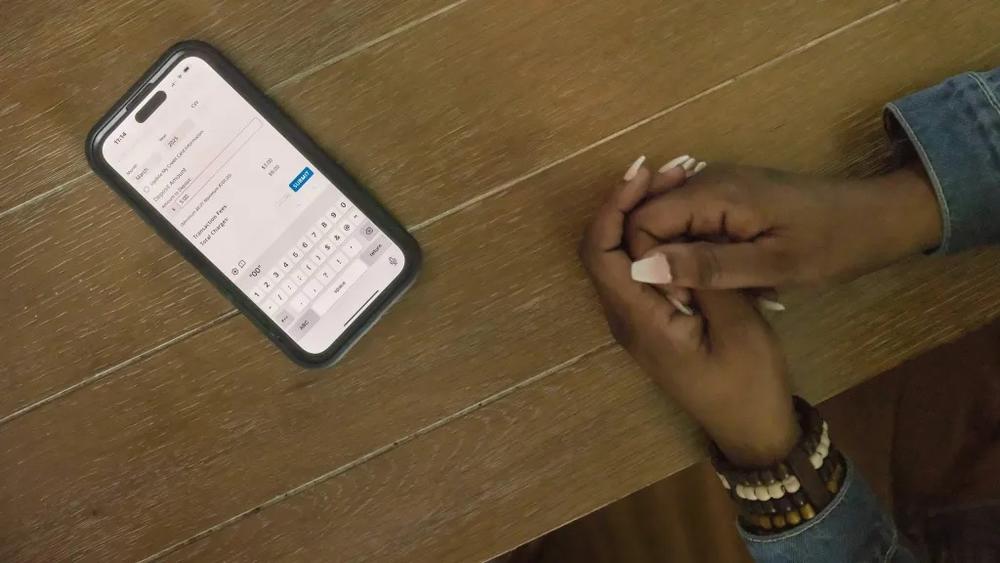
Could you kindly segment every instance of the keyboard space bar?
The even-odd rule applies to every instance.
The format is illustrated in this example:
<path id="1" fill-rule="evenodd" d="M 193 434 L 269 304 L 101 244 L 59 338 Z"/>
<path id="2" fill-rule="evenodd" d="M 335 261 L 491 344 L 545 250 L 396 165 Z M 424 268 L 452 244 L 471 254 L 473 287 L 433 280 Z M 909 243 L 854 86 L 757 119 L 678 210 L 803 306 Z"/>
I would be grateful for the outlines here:
<path id="1" fill-rule="evenodd" d="M 312 307 L 320 316 L 325 314 L 346 292 L 361 276 L 367 268 L 365 264 L 360 260 L 356 260 L 347 266 L 340 276 L 313 302 Z"/>

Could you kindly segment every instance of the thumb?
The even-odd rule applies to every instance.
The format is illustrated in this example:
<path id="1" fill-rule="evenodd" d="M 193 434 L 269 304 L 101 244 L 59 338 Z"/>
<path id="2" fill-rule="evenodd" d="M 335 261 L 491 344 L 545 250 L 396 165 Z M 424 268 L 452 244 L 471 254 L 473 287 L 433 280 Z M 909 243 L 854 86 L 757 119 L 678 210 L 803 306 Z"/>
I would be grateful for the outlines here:
<path id="1" fill-rule="evenodd" d="M 764 246 L 759 242 L 717 243 L 705 242 L 663 244 L 646 252 L 646 256 L 658 253 L 665 256 L 670 267 L 672 284 L 683 287 L 707 289 L 729 289 L 755 287 L 772 287 L 784 285 L 787 280 L 783 260 L 777 252 Z"/>

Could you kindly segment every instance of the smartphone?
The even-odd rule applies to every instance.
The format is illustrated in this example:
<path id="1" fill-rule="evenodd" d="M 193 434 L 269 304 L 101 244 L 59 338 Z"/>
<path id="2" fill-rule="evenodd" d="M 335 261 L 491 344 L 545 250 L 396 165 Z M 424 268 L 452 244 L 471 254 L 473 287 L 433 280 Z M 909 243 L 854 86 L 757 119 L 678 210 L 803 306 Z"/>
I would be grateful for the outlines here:
<path id="1" fill-rule="evenodd" d="M 416 241 L 376 200 L 322 150 L 219 52 L 204 42 L 186 41 L 171 47 L 92 129 L 85 143 L 91 168 L 288 355 L 303 366 L 317 367 L 333 364 L 414 281 L 422 257 Z"/>

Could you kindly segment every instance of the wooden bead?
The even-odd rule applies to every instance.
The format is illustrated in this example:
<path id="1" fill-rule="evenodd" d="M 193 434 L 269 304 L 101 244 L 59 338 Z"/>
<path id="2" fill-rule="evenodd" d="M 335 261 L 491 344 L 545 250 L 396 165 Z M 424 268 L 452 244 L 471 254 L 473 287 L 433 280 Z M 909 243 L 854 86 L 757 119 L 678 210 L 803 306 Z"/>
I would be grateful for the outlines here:
<path id="1" fill-rule="evenodd" d="M 819 453 L 814 453 L 809 456 L 809 461 L 813 468 L 817 470 L 822 466 L 823 458 Z"/>
<path id="2" fill-rule="evenodd" d="M 737 483 L 734 490 L 737 496 L 742 499 L 746 499 L 747 498 L 744 485 Z"/>
<path id="3" fill-rule="evenodd" d="M 816 516 L 815 511 L 811 504 L 807 503 L 799 509 L 801 515 L 806 521 L 810 520 Z"/>
<path id="4" fill-rule="evenodd" d="M 829 453 L 829 443 L 824 444 L 823 442 L 820 442 L 816 449 L 816 453 L 820 455 L 825 458 Z"/>
<path id="5" fill-rule="evenodd" d="M 778 514 L 772 517 L 775 528 L 780 529 L 784 528 L 786 525 L 786 520 L 783 514 Z"/>
<path id="6" fill-rule="evenodd" d="M 765 530 L 769 530 L 773 529 L 773 527 L 770 516 L 762 515 L 758 518 L 759 527 Z"/>
<path id="7" fill-rule="evenodd" d="M 785 491 L 781 483 L 775 482 L 767 486 L 769 496 L 773 499 L 779 499 L 783 497 L 785 493 Z"/>
<path id="8" fill-rule="evenodd" d="M 829 479 L 827 482 L 827 488 L 832 494 L 836 494 L 840 490 L 845 470 L 843 465 L 837 465 L 832 471 Z"/>
<path id="9" fill-rule="evenodd" d="M 753 488 L 756 497 L 758 501 L 767 501 L 771 499 L 771 495 L 769 493 L 768 487 L 760 485 Z"/>
<path id="10" fill-rule="evenodd" d="M 839 483 L 835 480 L 831 480 L 826 483 L 828 491 L 832 494 L 836 494 L 839 490 Z"/>
<path id="11" fill-rule="evenodd" d="M 800 515 L 798 511 L 792 511 L 786 513 L 786 520 L 790 525 L 795 526 L 799 524 L 802 520 Z"/>
<path id="12" fill-rule="evenodd" d="M 790 476 L 782 482 L 782 485 L 788 493 L 795 493 L 799 491 L 801 487 L 801 484 L 796 476 Z"/>

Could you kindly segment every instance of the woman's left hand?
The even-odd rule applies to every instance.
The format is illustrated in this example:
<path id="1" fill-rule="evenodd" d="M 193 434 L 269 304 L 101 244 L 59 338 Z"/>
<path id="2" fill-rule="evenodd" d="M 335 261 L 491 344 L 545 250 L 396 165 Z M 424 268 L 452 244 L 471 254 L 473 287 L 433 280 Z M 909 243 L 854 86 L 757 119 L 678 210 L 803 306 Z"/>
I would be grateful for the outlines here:
<path id="1" fill-rule="evenodd" d="M 698 312 L 693 316 L 681 315 L 658 288 L 632 280 L 631 261 L 622 241 L 626 216 L 648 195 L 653 179 L 649 171 L 640 167 L 610 195 L 585 233 L 579 255 L 598 293 L 612 334 L 659 386 L 700 424 L 731 462 L 744 466 L 764 466 L 784 458 L 799 438 L 784 358 L 769 326 L 757 311 L 752 300 L 739 291 L 693 291 Z M 674 168 L 656 178 L 657 187 L 683 184 L 685 171 Z"/>

